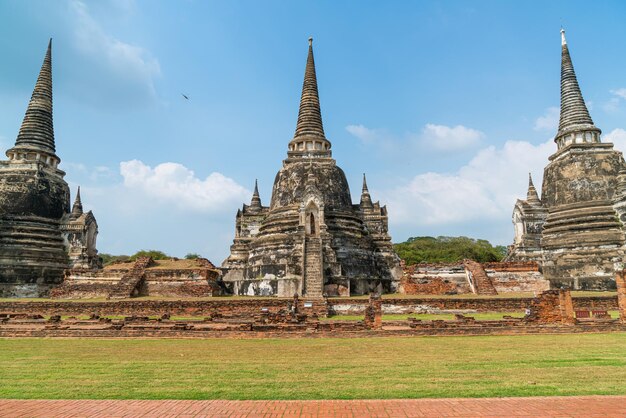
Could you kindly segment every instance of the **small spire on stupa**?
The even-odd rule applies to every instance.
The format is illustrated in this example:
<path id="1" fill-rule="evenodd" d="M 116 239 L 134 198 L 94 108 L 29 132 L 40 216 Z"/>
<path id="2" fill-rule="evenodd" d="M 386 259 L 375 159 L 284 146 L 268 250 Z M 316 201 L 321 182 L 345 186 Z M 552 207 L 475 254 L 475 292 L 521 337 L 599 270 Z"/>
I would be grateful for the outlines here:
<path id="1" fill-rule="evenodd" d="M 368 207 L 368 208 L 373 206 L 370 194 L 368 188 L 366 180 L 366 176 L 364 172 L 363 176 L 363 180 L 362 193 L 360 203 L 361 207 Z"/>
<path id="2" fill-rule="evenodd" d="M 261 201 L 258 189 L 258 182 L 256 178 L 255 181 L 255 185 L 253 195 L 252 197 L 250 206 L 256 208 L 261 208 Z"/>
<path id="3" fill-rule="evenodd" d="M 527 202 L 531 203 L 540 202 L 540 200 L 536 189 L 533 183 L 531 173 L 529 173 L 529 182 L 527 194 Z"/>
<path id="4" fill-rule="evenodd" d="M 74 204 L 73 205 L 70 217 L 73 219 L 76 219 L 80 217 L 83 213 L 83 208 L 81 200 L 80 191 L 80 187 L 79 185 L 77 192 L 77 193 Z"/>

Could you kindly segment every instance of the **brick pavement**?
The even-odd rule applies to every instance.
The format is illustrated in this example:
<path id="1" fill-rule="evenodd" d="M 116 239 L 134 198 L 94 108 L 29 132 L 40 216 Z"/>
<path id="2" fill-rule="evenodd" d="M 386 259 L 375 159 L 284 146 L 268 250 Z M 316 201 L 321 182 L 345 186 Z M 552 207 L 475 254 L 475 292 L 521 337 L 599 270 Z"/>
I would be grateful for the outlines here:
<path id="1" fill-rule="evenodd" d="M 626 396 L 581 396 L 575 397 L 490 398 L 476 399 L 429 399 L 407 400 L 331 400 L 309 401 L 236 401 L 214 400 L 198 401 L 174 400 L 0 400 L 0 417 L 175 417 L 179 418 L 206 417 L 477 417 L 626 417 Z"/>

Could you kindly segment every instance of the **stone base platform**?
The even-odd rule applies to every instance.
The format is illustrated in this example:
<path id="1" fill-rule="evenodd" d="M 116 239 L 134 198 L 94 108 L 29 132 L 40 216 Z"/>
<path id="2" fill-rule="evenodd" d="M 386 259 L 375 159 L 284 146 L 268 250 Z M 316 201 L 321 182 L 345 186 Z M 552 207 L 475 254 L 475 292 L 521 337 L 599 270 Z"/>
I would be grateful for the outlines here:
<path id="1" fill-rule="evenodd" d="M 114 320 L 103 318 L 58 320 L 60 318 L 46 319 L 35 315 L 28 317 L 18 316 L 0 317 L 0 338 L 44 337 L 49 338 L 182 338 L 186 339 L 201 338 L 306 338 L 333 337 L 361 337 L 491 335 L 552 334 L 626 332 L 626 325 L 618 320 L 599 320 L 579 321 L 575 324 L 538 324 L 515 318 L 491 321 L 475 321 L 471 318 L 462 317 L 457 320 L 449 321 L 440 320 L 424 321 L 410 319 L 402 321 L 382 321 L 382 327 L 374 329 L 362 321 L 321 321 L 304 316 L 290 320 L 282 319 L 274 320 L 271 315 L 263 315 L 247 320 L 228 318 L 207 318 L 203 320 L 188 320 L 150 319 L 146 317 L 128 317 L 122 320 Z"/>

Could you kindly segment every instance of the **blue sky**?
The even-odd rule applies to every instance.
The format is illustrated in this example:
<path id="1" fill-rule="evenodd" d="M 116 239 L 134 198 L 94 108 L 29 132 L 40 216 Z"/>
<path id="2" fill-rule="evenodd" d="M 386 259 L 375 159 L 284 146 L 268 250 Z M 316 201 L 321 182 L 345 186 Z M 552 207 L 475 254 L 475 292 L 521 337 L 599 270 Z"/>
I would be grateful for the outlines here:
<path id="1" fill-rule="evenodd" d="M 386 1 L 170 1 L 2 0 L 0 4 L 0 148 L 13 145 L 43 58 L 48 38 L 53 37 L 54 110 L 57 151 L 72 189 L 81 184 L 84 205 L 94 211 L 100 227 L 99 250 L 110 253 L 132 253 L 139 249 L 160 249 L 177 256 L 196 251 L 220 264 L 233 238 L 235 210 L 248 201 L 256 177 L 264 203 L 269 202 L 272 184 L 294 132 L 309 35 L 313 37 L 324 125 L 334 156 L 347 175 L 355 202 L 359 198 L 362 173 L 366 171 L 372 197 L 388 205 L 392 238 L 397 242 L 417 235 L 466 235 L 506 245 L 512 241 L 511 213 L 516 198 L 525 196 L 529 170 L 539 187 L 547 157 L 557 149 L 552 141 L 558 118 L 560 61 L 560 25 L 564 26 L 579 81 L 595 123 L 620 150 L 626 149 L 625 2 L 541 1 L 512 2 L 498 1 Z"/>

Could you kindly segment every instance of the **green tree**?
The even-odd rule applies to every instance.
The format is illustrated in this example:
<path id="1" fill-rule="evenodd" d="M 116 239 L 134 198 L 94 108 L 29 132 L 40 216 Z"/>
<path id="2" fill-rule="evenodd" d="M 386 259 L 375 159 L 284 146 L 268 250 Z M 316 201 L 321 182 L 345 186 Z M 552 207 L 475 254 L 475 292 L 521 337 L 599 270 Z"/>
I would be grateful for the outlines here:
<path id="1" fill-rule="evenodd" d="M 155 250 L 141 250 L 128 258 L 133 261 L 140 257 L 150 257 L 154 260 L 163 260 L 173 258 L 161 251 Z"/>
<path id="2" fill-rule="evenodd" d="M 470 259 L 480 262 L 484 262 L 501 261 L 506 254 L 506 248 L 502 246 L 494 247 L 486 240 L 463 237 L 448 237 L 442 236 L 436 237 L 413 237 L 402 243 L 394 244 L 394 247 L 399 256 L 409 265 L 419 263 L 457 262 L 466 259 Z"/>
<path id="3" fill-rule="evenodd" d="M 201 256 L 199 254 L 195 253 L 187 253 L 184 258 L 188 260 L 191 260 L 201 258 Z"/>

